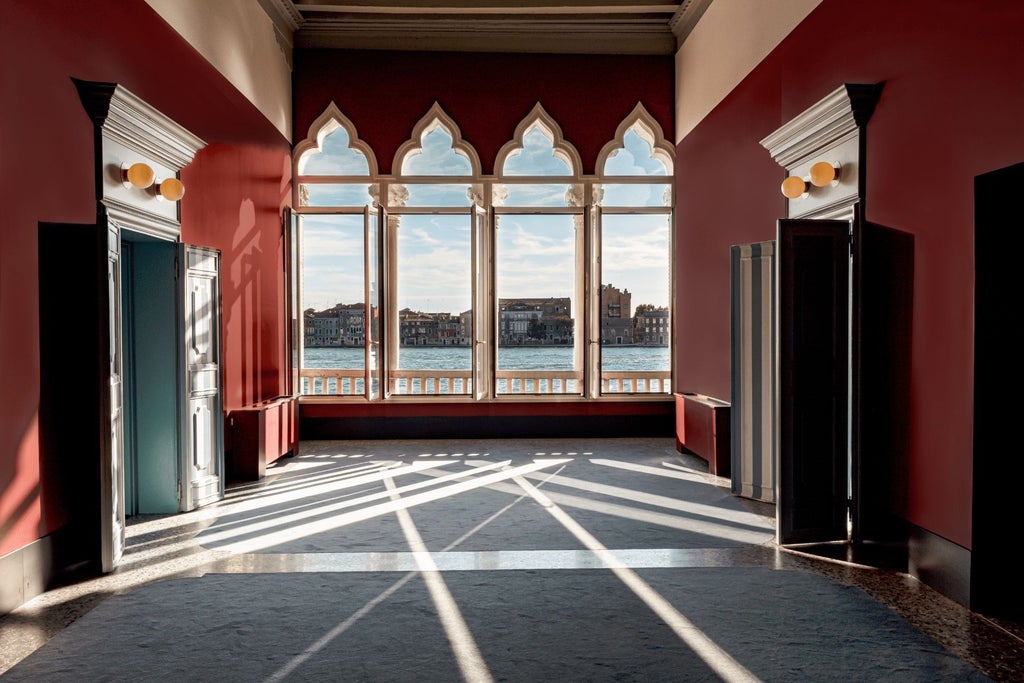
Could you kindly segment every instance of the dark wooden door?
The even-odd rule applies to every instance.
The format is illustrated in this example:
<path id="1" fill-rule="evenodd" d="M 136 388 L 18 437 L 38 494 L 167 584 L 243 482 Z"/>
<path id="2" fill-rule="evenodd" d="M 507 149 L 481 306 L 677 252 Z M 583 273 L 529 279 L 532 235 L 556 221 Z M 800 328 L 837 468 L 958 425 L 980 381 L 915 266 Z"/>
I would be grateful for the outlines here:
<path id="1" fill-rule="evenodd" d="M 913 312 L 914 246 L 912 234 L 855 219 L 853 249 L 852 379 L 851 443 L 852 473 L 852 540 L 856 543 L 869 543 L 905 554 L 906 533 L 907 469 L 911 335 Z M 890 561 L 899 561 L 898 556 L 892 556 Z"/>
<path id="2" fill-rule="evenodd" d="M 779 469 L 777 513 L 778 543 L 785 544 L 848 540 L 848 451 L 849 361 L 850 225 L 849 221 L 780 219 L 778 229 L 779 417 Z"/>
<path id="3" fill-rule="evenodd" d="M 1012 535 L 1013 521 L 1019 513 L 1015 491 L 1024 474 L 1019 432 L 1020 404 L 1014 393 L 1024 382 L 1024 366 L 1016 359 L 1024 345 L 1024 328 L 1020 323 L 1021 280 L 1012 246 L 1024 228 L 1024 218 L 1019 205 L 1020 188 L 1024 186 L 1024 162 L 975 177 L 975 276 L 973 498 L 970 606 L 974 611 L 1024 621 L 1024 590 Z"/>

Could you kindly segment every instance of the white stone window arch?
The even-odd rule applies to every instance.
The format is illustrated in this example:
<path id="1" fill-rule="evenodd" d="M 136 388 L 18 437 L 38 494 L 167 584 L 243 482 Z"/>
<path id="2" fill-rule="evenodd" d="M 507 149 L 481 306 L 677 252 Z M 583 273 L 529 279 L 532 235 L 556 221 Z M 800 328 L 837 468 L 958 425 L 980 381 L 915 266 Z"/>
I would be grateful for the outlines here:
<path id="1" fill-rule="evenodd" d="M 360 206 L 368 204 L 373 192 L 371 182 L 379 175 L 376 158 L 370 146 L 360 139 L 354 125 L 341 111 L 333 101 L 322 114 L 310 125 L 306 138 L 295 145 L 293 153 L 293 173 L 295 188 L 294 206 L 298 207 L 317 206 Z"/>
<path id="2" fill-rule="evenodd" d="M 500 176 L 523 175 L 552 175 L 578 178 L 582 165 L 579 154 L 575 147 L 564 138 L 561 128 L 538 102 L 531 111 L 519 124 L 512 139 L 499 150 L 495 164 L 496 173 Z M 512 167 L 514 159 L 521 158 L 527 147 L 526 136 L 533 131 L 540 131 L 551 143 L 551 157 L 562 164 L 567 172 L 558 174 L 549 165 L 543 168 L 537 167 L 537 171 L 529 173 L 521 167 Z"/>
<path id="3" fill-rule="evenodd" d="M 396 176 L 456 176 L 478 178 L 481 174 L 481 166 L 479 157 L 472 145 L 463 140 L 460 128 L 436 101 L 430 109 L 415 125 L 410 138 L 397 149 L 393 166 Z M 417 161 L 426 161 L 428 166 L 437 159 L 425 159 L 424 152 L 429 139 L 440 131 L 451 139 L 450 148 L 453 156 L 448 160 L 450 165 L 434 167 L 428 174 L 422 164 L 418 167 Z M 459 165 L 449 162 L 463 160 L 466 165 Z"/>
<path id="4" fill-rule="evenodd" d="M 660 125 L 641 103 L 638 103 L 631 112 L 619 125 L 614 138 L 605 145 L 599 153 L 596 167 L 599 176 L 641 176 L 660 175 L 671 176 L 674 171 L 675 148 L 665 137 Z M 633 165 L 630 170 L 625 170 L 624 165 L 616 164 L 630 149 L 627 138 L 633 134 L 650 148 L 649 160 L 653 163 L 642 165 Z"/>

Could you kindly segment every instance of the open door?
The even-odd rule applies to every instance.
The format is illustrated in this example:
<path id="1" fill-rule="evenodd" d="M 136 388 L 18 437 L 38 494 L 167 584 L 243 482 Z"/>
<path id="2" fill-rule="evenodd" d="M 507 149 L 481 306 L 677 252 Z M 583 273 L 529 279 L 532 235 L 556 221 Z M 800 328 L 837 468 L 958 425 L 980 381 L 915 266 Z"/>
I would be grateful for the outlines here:
<path id="1" fill-rule="evenodd" d="M 109 419 L 101 419 L 100 481 L 101 485 L 101 563 L 103 572 L 109 572 L 116 568 L 124 552 L 125 536 L 124 474 L 122 361 L 121 354 L 121 298 L 120 229 L 111 221 L 101 233 L 107 268 L 106 283 L 107 307 L 100 306 L 101 318 L 101 337 L 108 348 L 105 361 L 108 365 L 107 380 L 101 388 L 101 409 Z"/>
<path id="2" fill-rule="evenodd" d="M 1008 543 L 1008 530 L 1019 512 L 1014 491 L 1024 476 L 1024 460 L 1020 454 L 1019 425 L 1020 406 L 1011 393 L 1024 382 L 1024 367 L 1015 360 L 1024 344 L 1018 305 L 1024 290 L 1012 246 L 1024 223 L 1017 194 L 1024 183 L 1024 162 L 975 176 L 974 260 L 975 264 L 973 487 L 970 604 L 971 610 L 1024 623 L 1024 589 L 1013 543 Z"/>
<path id="3" fill-rule="evenodd" d="M 913 314 L 914 238 L 911 234 L 858 219 L 854 221 L 852 323 L 851 386 L 852 539 L 855 544 L 870 544 L 891 554 L 888 561 L 901 570 L 905 564 L 907 533 L 906 515 L 908 478 L 906 456 L 908 449 L 911 338 Z"/>
<path id="4" fill-rule="evenodd" d="M 488 369 L 494 361 L 488 342 L 487 332 L 493 318 L 489 304 L 491 293 L 491 265 L 489 259 L 490 248 L 489 243 L 490 232 L 488 228 L 487 212 L 482 208 L 474 204 L 471 209 L 472 271 L 474 275 L 472 286 L 473 329 L 472 334 L 472 393 L 477 400 L 486 399 L 490 394 L 489 380 L 490 376 Z"/>
<path id="5" fill-rule="evenodd" d="M 224 490 L 223 414 L 222 407 L 220 357 L 220 297 L 219 274 L 220 255 L 217 250 L 182 244 L 179 259 L 181 271 L 183 314 L 185 387 L 184 398 L 184 432 L 186 447 L 182 451 L 185 461 L 182 468 L 182 510 L 190 510 L 222 498 Z"/>
<path id="6" fill-rule="evenodd" d="M 778 466 L 777 539 L 780 544 L 848 541 L 848 466 L 850 223 L 844 220 L 779 220 L 777 246 L 778 328 Z"/>
<path id="7" fill-rule="evenodd" d="M 374 210 L 367 206 L 364 213 L 364 274 L 364 295 L 366 306 L 364 333 L 366 353 L 365 395 L 369 401 L 381 399 L 382 386 L 383 356 L 381 345 L 381 309 L 382 305 L 380 284 L 383 271 L 381 242 L 382 234 L 381 226 L 386 222 L 386 211 L 381 207 Z"/>

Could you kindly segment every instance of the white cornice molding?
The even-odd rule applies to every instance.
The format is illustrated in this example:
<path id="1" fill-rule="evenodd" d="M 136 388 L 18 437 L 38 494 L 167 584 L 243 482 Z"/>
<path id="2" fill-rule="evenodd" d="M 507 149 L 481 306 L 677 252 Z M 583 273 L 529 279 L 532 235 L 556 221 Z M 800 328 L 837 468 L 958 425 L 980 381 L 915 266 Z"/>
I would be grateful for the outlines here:
<path id="1" fill-rule="evenodd" d="M 289 66 L 292 66 L 293 51 L 296 31 L 304 24 L 304 18 L 291 0 L 256 0 L 270 19 L 274 27 L 275 38 Z"/>
<path id="2" fill-rule="evenodd" d="M 843 84 L 763 139 L 761 143 L 787 174 L 803 178 L 806 190 L 800 197 L 786 200 L 788 218 L 820 218 L 831 217 L 848 218 L 853 215 L 855 205 L 864 203 L 864 129 L 873 112 L 884 84 Z M 816 158 L 841 169 L 837 179 L 821 187 L 813 187 L 809 184 L 811 167 Z"/>
<path id="3" fill-rule="evenodd" d="M 670 29 L 674 35 L 678 46 L 682 44 L 711 4 L 713 0 L 684 0 L 681 4 L 669 22 Z"/>
<path id="4" fill-rule="evenodd" d="M 863 85 L 857 84 L 844 84 L 759 142 L 769 151 L 774 161 L 787 168 L 825 146 L 834 144 L 857 133 L 861 126 L 865 125 L 872 112 L 881 88 L 880 84 Z"/>
<path id="5" fill-rule="evenodd" d="M 179 222 L 170 218 L 145 210 L 144 209 L 108 196 L 103 198 L 102 202 L 108 219 L 123 229 L 128 229 L 138 233 L 164 240 L 175 241 L 179 239 L 181 230 Z"/>
<path id="6" fill-rule="evenodd" d="M 295 31 L 301 27 L 304 21 L 303 16 L 291 0 L 257 0 L 264 11 L 273 22 L 276 29 L 288 38 L 290 44 Z"/>
<path id="7" fill-rule="evenodd" d="M 146 103 L 128 90 L 119 85 L 112 92 L 106 117 L 102 124 L 102 135 L 178 171 L 190 163 L 197 152 L 205 146 L 205 142 Z"/>
<path id="8" fill-rule="evenodd" d="M 610 17 L 597 15 L 507 16 L 353 14 L 344 16 L 308 18 L 295 35 L 295 47 L 300 48 L 453 50 L 495 52 L 636 54 L 640 55 L 673 54 L 676 49 L 676 39 L 669 27 L 667 18 L 655 15 Z"/>

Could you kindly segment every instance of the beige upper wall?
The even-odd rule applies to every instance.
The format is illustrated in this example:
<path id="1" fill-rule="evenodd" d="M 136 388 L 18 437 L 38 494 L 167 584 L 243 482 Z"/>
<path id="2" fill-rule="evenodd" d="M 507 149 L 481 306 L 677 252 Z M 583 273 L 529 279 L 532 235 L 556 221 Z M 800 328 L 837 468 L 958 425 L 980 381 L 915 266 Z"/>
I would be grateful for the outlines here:
<path id="1" fill-rule="evenodd" d="M 289 57 L 278 43 L 274 25 L 257 0 L 145 0 L 159 14 L 265 115 L 287 140 L 291 141 L 292 122 L 291 101 L 291 72 Z"/>
<path id="2" fill-rule="evenodd" d="M 714 0 L 676 53 L 676 140 L 677 144 L 765 58 L 822 0 Z"/>

